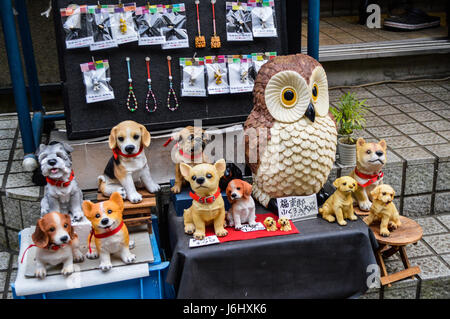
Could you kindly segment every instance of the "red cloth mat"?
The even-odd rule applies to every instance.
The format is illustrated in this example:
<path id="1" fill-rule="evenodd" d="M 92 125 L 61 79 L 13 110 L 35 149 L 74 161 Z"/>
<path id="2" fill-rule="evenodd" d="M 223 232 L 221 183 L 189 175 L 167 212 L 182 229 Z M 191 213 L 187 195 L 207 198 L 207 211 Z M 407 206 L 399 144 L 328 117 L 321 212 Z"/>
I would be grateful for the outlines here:
<path id="1" fill-rule="evenodd" d="M 291 231 L 279 231 L 281 230 L 273 231 L 261 230 L 249 232 L 236 231 L 234 227 L 226 227 L 227 232 L 228 230 L 228 235 L 224 237 L 217 237 L 221 243 L 226 242 L 233 241 L 246 240 L 258 238 L 278 236 L 294 234 L 300 233 L 295 226 L 292 221 L 290 221 L 291 227 Z M 276 220 L 278 220 L 278 217 L 272 213 L 268 213 L 264 214 L 256 214 L 256 222 L 261 222 L 264 226 L 263 222 L 267 217 L 271 217 Z M 210 236 L 215 235 L 214 231 L 213 226 L 208 226 L 205 232 L 206 236 Z M 280 225 L 277 222 L 278 229 Z"/>

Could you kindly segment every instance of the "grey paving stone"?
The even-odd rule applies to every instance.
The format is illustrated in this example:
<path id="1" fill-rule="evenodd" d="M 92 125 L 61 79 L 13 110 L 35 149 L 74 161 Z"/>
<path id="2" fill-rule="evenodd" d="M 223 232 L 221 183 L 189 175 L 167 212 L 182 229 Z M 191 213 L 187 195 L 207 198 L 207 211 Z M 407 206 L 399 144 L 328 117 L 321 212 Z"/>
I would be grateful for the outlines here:
<path id="1" fill-rule="evenodd" d="M 10 247 L 10 249 L 17 251 L 19 250 L 18 233 L 18 231 L 15 231 L 10 229 L 6 229 L 6 232 L 8 239 Z"/>
<path id="2" fill-rule="evenodd" d="M 35 225 L 40 216 L 40 202 L 36 201 L 27 201 L 23 200 L 21 201 L 20 202 L 21 207 L 23 222 L 23 226 L 24 228 Z"/>
<path id="3" fill-rule="evenodd" d="M 446 92 L 439 92 L 431 93 L 433 96 L 441 100 L 450 100 L 450 92 L 448 91 Z"/>
<path id="4" fill-rule="evenodd" d="M 435 156 L 431 153 L 427 151 L 422 147 L 418 146 L 414 147 L 396 149 L 395 152 L 408 162 L 409 165 L 415 164 L 434 163 L 435 159 Z"/>
<path id="5" fill-rule="evenodd" d="M 417 122 L 412 122 L 414 123 L 411 123 L 395 125 L 395 128 L 404 134 L 415 134 L 420 133 L 431 132 L 431 130 Z"/>
<path id="6" fill-rule="evenodd" d="M 450 215 L 440 215 L 435 217 L 438 219 L 441 223 L 443 223 L 450 231 Z"/>
<path id="7" fill-rule="evenodd" d="M 24 171 L 22 165 L 22 160 L 13 160 L 11 164 L 10 173 L 20 173 Z"/>
<path id="8" fill-rule="evenodd" d="M 387 102 L 389 104 L 405 104 L 414 102 L 410 99 L 404 96 L 400 95 L 396 96 L 383 97 L 383 100 Z"/>
<path id="9" fill-rule="evenodd" d="M 420 88 L 413 86 L 409 86 L 405 87 L 399 87 L 393 88 L 397 91 L 402 95 L 407 95 L 409 96 L 413 94 L 422 94 L 425 92 L 420 89 Z"/>
<path id="10" fill-rule="evenodd" d="M 6 282 L 7 274 L 7 272 L 0 272 L 0 292 L 3 292 Z"/>
<path id="11" fill-rule="evenodd" d="M 400 93 L 393 89 L 385 85 L 379 85 L 375 86 L 371 86 L 366 88 L 373 94 L 379 97 L 384 97 L 400 95 Z"/>
<path id="12" fill-rule="evenodd" d="M 405 114 L 401 113 L 397 114 L 389 115 L 385 115 L 381 116 L 381 118 L 390 124 L 393 125 L 403 124 L 415 122 L 414 121 L 412 118 Z"/>
<path id="13" fill-rule="evenodd" d="M 32 173 L 27 172 L 25 173 L 19 173 L 9 174 L 8 177 L 7 181 L 6 186 L 7 189 L 12 188 L 23 187 L 34 186 L 34 184 L 32 181 Z"/>
<path id="14" fill-rule="evenodd" d="M 423 122 L 422 124 L 431 129 L 434 131 L 438 132 L 438 133 L 442 131 L 450 130 L 450 121 L 446 120 L 437 120 L 439 121 Z"/>
<path id="15" fill-rule="evenodd" d="M 352 93 L 356 93 L 355 94 L 358 99 L 362 99 L 373 98 L 375 97 L 370 91 L 365 88 L 353 88 L 349 91 Z"/>
<path id="16" fill-rule="evenodd" d="M 0 162 L 0 174 L 5 174 L 8 162 L 6 161 L 2 162 Z"/>
<path id="17" fill-rule="evenodd" d="M 389 124 L 388 123 L 379 117 L 375 116 L 371 117 L 369 116 L 367 117 L 366 118 L 366 128 L 373 127 L 381 126 L 385 126 Z"/>
<path id="18" fill-rule="evenodd" d="M 8 139 L 4 138 L 6 139 L 0 139 L 0 149 L 3 150 L 10 150 L 12 147 L 13 139 Z"/>
<path id="19" fill-rule="evenodd" d="M 408 258 L 412 258 L 428 256 L 434 256 L 434 252 L 429 249 L 423 242 L 424 241 L 420 241 L 416 243 L 418 244 L 411 244 L 406 246 L 406 249 Z"/>
<path id="20" fill-rule="evenodd" d="M 7 161 L 9 160 L 10 150 L 0 150 L 0 161 Z"/>
<path id="21" fill-rule="evenodd" d="M 18 125 L 18 121 L 16 120 L 9 120 L 7 121 L 0 121 L 0 129 L 16 129 Z"/>
<path id="22" fill-rule="evenodd" d="M 1 129 L 0 132 L 0 139 L 13 139 L 15 135 L 15 129 Z"/>
<path id="23" fill-rule="evenodd" d="M 9 198 L 3 195 L 2 200 L 4 211 L 6 226 L 16 229 L 21 229 L 22 227 L 21 216 L 20 208 L 20 204 L 19 200 Z"/>
<path id="24" fill-rule="evenodd" d="M 408 279 L 393 283 L 391 287 L 384 286 L 384 294 L 383 299 L 415 299 L 417 292 L 417 287 L 419 282 L 417 279 L 413 280 Z"/>
<path id="25" fill-rule="evenodd" d="M 431 195 L 421 195 L 419 196 L 414 196 L 404 197 L 403 215 L 410 217 L 416 217 L 430 215 L 431 203 Z"/>
<path id="26" fill-rule="evenodd" d="M 422 227 L 424 236 L 425 235 L 430 235 L 447 232 L 448 230 L 443 226 L 433 217 L 421 217 L 413 219 Z"/>
<path id="27" fill-rule="evenodd" d="M 435 235 L 428 235 L 423 237 L 423 240 L 434 249 L 435 252 L 439 254 L 443 254 L 450 253 L 450 233 L 445 233 L 447 234 Z"/>
<path id="28" fill-rule="evenodd" d="M 448 141 L 442 137 L 435 133 L 423 133 L 419 134 L 413 134 L 408 136 L 413 139 L 416 142 L 421 145 L 430 145 L 443 144 L 448 143 Z"/>
<path id="29" fill-rule="evenodd" d="M 438 131 L 437 133 L 441 136 L 445 138 L 449 141 L 450 141 L 450 130 L 446 131 Z"/>
<path id="30" fill-rule="evenodd" d="M 445 192 L 441 193 L 436 193 L 435 198 L 435 203 L 434 210 L 435 214 L 441 214 L 450 213 L 450 204 L 449 206 L 450 200 L 450 192 Z"/>
<path id="31" fill-rule="evenodd" d="M 444 109 L 446 110 L 435 111 L 435 113 L 438 113 L 441 117 L 446 119 L 450 119 L 450 109 Z"/>
<path id="32" fill-rule="evenodd" d="M 421 271 L 419 275 L 421 278 L 426 280 L 429 279 L 441 277 L 446 277 L 450 276 L 450 270 L 439 258 L 435 256 L 436 257 L 425 257 L 410 259 L 411 267 L 416 265 L 420 267 Z"/>
<path id="33" fill-rule="evenodd" d="M 366 103 L 365 104 L 371 107 L 382 106 L 382 105 L 386 105 L 386 102 L 380 98 L 368 98 L 370 99 L 366 99 Z"/>
<path id="34" fill-rule="evenodd" d="M 0 225 L 0 249 L 5 249 L 7 248 L 6 233 L 5 227 L 2 225 Z"/>
<path id="35" fill-rule="evenodd" d="M 425 92 L 429 93 L 442 92 L 446 92 L 447 90 L 446 88 L 441 86 L 436 83 L 420 82 L 415 84 L 415 86 L 419 88 Z"/>
<path id="36" fill-rule="evenodd" d="M 432 145 L 428 145 L 424 147 L 427 149 L 437 156 L 440 162 L 449 161 L 450 159 L 450 143 L 445 143 L 447 144 Z"/>
<path id="37" fill-rule="evenodd" d="M 424 112 L 414 112 L 408 113 L 408 116 L 419 122 L 433 121 L 438 120 L 442 120 L 442 117 L 438 115 L 435 113 L 428 111 Z M 443 111 L 438 111 L 440 115 Z"/>
<path id="38" fill-rule="evenodd" d="M 421 287 L 420 299 L 450 299 L 450 281 L 447 276 L 447 278 L 440 278 L 423 281 Z"/>
<path id="39" fill-rule="evenodd" d="M 408 94 L 408 98 L 416 102 L 421 102 L 422 104 L 432 101 L 437 100 L 437 97 L 430 94 L 424 93 L 420 93 L 422 94 Z"/>
<path id="40" fill-rule="evenodd" d="M 433 182 L 434 164 L 419 164 L 409 165 L 409 163 L 406 170 L 406 174 L 405 191 L 405 195 L 418 194 L 430 192 L 432 191 Z"/>
<path id="41" fill-rule="evenodd" d="M 371 112 L 378 116 L 384 115 L 397 114 L 401 113 L 398 109 L 390 105 L 383 105 L 385 106 L 381 106 L 371 107 L 370 110 Z"/>
<path id="42" fill-rule="evenodd" d="M 441 255 L 441 256 L 445 261 L 446 263 L 450 265 L 450 254 L 443 254 L 445 255 Z"/>
<path id="43" fill-rule="evenodd" d="M 6 193 L 8 197 L 21 200 L 32 201 L 36 201 L 40 199 L 40 187 L 38 186 L 29 186 L 31 187 L 26 187 L 14 188 L 6 189 Z"/>
<path id="44" fill-rule="evenodd" d="M 430 110 L 435 111 L 449 109 L 450 107 L 450 105 L 444 101 L 441 101 L 437 100 L 435 101 L 434 101 L 423 103 L 421 105 Z"/>
<path id="45" fill-rule="evenodd" d="M 401 164 L 393 164 L 387 163 L 383 169 L 384 176 L 383 179 L 383 183 L 391 186 L 395 189 L 396 196 L 400 196 L 401 195 L 402 185 L 403 169 L 403 165 Z"/>
<path id="46" fill-rule="evenodd" d="M 397 149 L 411 147 L 417 146 L 418 144 L 411 139 L 406 136 L 393 136 L 389 137 L 384 138 L 387 143 L 387 145 L 395 150 Z"/>
<path id="47" fill-rule="evenodd" d="M 436 189 L 440 191 L 446 190 L 450 190 L 450 162 L 439 162 L 438 165 L 438 171 L 436 185 Z"/>
<path id="48" fill-rule="evenodd" d="M 23 160 L 24 154 L 24 153 L 23 149 L 16 149 L 14 153 L 14 155 L 13 159 L 16 160 Z"/>
<path id="49" fill-rule="evenodd" d="M 365 139 L 367 138 L 371 138 L 375 137 L 367 130 L 369 129 L 364 130 L 364 129 L 362 130 L 355 130 L 353 133 L 354 136 L 358 138 L 361 137 Z"/>
<path id="50" fill-rule="evenodd" d="M 360 298 L 357 299 L 380 299 L 380 295 L 379 290 L 375 291 L 369 291 L 364 294 L 358 297 Z"/>
<path id="51" fill-rule="evenodd" d="M 397 136 L 402 135 L 402 133 L 396 129 L 391 126 L 376 126 L 378 127 L 373 127 L 367 128 L 367 131 L 374 136 L 378 138 L 382 138 L 392 136 Z"/>
<path id="52" fill-rule="evenodd" d="M 408 103 L 406 104 L 395 104 L 395 108 L 405 113 L 416 112 L 427 111 L 427 109 L 419 104 L 420 103 Z"/>
<path id="53" fill-rule="evenodd" d="M 0 254 L 0 270 L 7 270 L 9 266 L 10 255 L 9 253 L 5 251 L 1 251 Z"/>

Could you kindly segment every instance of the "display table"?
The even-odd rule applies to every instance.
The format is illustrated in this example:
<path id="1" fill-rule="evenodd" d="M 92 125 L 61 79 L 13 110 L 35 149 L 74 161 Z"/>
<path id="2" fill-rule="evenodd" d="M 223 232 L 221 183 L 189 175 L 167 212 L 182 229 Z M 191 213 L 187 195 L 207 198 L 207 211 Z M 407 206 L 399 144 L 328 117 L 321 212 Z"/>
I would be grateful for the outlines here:
<path id="1" fill-rule="evenodd" d="M 262 238 L 250 240 L 229 242 L 189 249 L 189 236 L 184 233 L 183 218 L 177 216 L 171 203 L 168 213 L 168 225 L 172 254 L 171 262 L 166 282 L 174 285 L 177 292 L 177 298 L 343 298 L 356 297 L 368 290 L 367 277 L 374 272 L 367 272 L 368 265 L 377 265 L 373 251 L 377 249 L 378 245 L 372 232 L 362 220 L 350 221 L 343 227 L 335 223 L 330 223 L 320 218 L 297 222 L 294 224 L 301 233 L 283 236 Z M 257 205 L 257 214 L 268 212 L 262 207 Z"/>

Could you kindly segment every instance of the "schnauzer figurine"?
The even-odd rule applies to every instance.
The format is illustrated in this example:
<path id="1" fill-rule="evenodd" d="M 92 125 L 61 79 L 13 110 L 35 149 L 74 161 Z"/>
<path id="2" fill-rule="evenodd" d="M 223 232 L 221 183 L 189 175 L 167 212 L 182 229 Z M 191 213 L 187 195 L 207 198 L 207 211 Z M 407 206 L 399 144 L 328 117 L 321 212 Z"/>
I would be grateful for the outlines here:
<path id="1" fill-rule="evenodd" d="M 42 174 L 45 176 L 47 183 L 44 196 L 41 201 L 41 216 L 53 211 L 59 212 L 63 214 L 71 214 L 73 221 L 79 221 L 84 215 L 81 207 L 83 199 L 82 192 L 75 179 L 72 164 L 71 153 L 74 149 L 69 145 L 62 142 L 53 141 L 47 145 L 41 144 L 36 154 L 41 167 Z"/>

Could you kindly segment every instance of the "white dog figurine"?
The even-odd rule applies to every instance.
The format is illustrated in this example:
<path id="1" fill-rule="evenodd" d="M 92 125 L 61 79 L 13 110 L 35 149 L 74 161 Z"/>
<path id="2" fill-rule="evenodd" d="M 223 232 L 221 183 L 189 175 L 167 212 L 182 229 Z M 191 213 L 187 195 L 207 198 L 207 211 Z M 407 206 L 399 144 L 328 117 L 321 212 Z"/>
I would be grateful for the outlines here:
<path id="1" fill-rule="evenodd" d="M 151 138 L 150 134 L 144 126 L 133 121 L 124 121 L 112 128 L 109 138 L 109 146 L 113 152 L 113 155 L 109 161 L 104 171 L 104 175 L 98 176 L 99 189 L 104 196 L 110 197 L 112 193 L 117 192 L 121 195 L 123 199 L 127 199 L 134 204 L 142 201 L 142 195 L 137 192 L 136 187 L 144 186 L 149 192 L 154 193 L 160 190 L 160 186 L 154 182 L 151 176 L 144 149 L 150 145 Z"/>
<path id="2" fill-rule="evenodd" d="M 46 265 L 54 265 L 63 264 L 61 273 L 66 276 L 74 272 L 73 262 L 80 262 L 84 260 L 83 255 L 79 249 L 79 245 L 78 236 L 75 234 L 71 225 L 71 220 L 69 215 L 56 212 L 50 212 L 42 217 L 37 223 L 35 231 L 32 236 L 32 240 L 38 248 L 36 255 L 36 269 L 35 273 L 36 277 L 42 279 L 46 277 Z"/>
<path id="3" fill-rule="evenodd" d="M 71 153 L 74 149 L 69 145 L 62 142 L 53 141 L 47 145 L 41 144 L 37 152 L 37 156 L 41 167 L 42 173 L 46 178 L 47 183 L 45 187 L 44 196 L 41 201 L 41 216 L 53 211 L 56 211 L 65 214 L 71 214 L 74 221 L 79 221 L 84 215 L 81 207 L 83 199 L 82 192 L 78 185 L 73 172 L 72 165 Z"/>
<path id="4" fill-rule="evenodd" d="M 233 179 L 228 185 L 226 191 L 228 199 L 231 204 L 231 208 L 227 215 L 228 226 L 234 226 L 236 230 L 240 230 L 242 228 L 242 224 L 247 223 L 251 226 L 256 225 L 255 204 L 254 200 L 251 196 L 252 190 L 252 185 L 242 180 L 238 179 Z"/>

